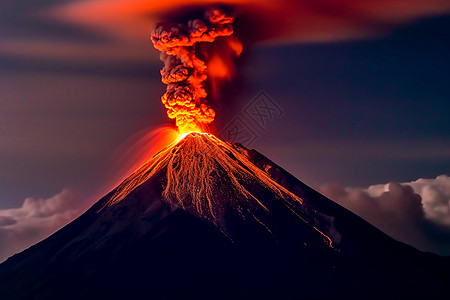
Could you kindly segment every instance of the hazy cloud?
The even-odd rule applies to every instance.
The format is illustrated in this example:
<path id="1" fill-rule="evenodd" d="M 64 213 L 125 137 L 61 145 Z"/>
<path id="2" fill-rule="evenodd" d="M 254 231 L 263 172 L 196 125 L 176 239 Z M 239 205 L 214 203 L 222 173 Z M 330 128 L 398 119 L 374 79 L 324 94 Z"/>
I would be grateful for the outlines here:
<path id="1" fill-rule="evenodd" d="M 40 0 L 36 1 L 16 0 L 3 5 L 0 14 L 0 69 L 26 69 L 45 71 L 63 71 L 97 73 L 111 73 L 118 74 L 130 72 L 142 74 L 142 65 L 151 60 L 157 62 L 158 56 L 150 52 L 152 48 L 148 38 L 141 41 L 141 44 L 137 47 L 110 37 L 103 32 L 77 24 L 50 17 L 47 12 L 52 11 L 55 7 L 74 2 L 69 0 Z M 148 28 L 148 36 L 152 29 Z M 148 64 L 143 67 L 148 68 Z"/>
<path id="2" fill-rule="evenodd" d="M 157 62 L 158 56 L 151 48 L 149 38 L 153 25 L 171 15 L 179 16 L 189 14 L 193 7 L 214 5 L 217 1 L 147 0 L 99 0 L 59 1 L 51 0 L 31 1 L 19 0 L 7 5 L 0 13 L 0 30 L 2 34 L 0 41 L 0 54 L 6 62 L 10 58 L 31 57 L 34 61 L 40 57 L 57 61 L 61 64 L 70 63 L 100 64 L 99 68 L 104 67 L 111 63 L 134 64 L 152 60 Z M 375 0 L 345 1 L 325 0 L 321 1 L 301 0 L 263 0 L 259 1 L 241 0 L 226 0 L 221 2 L 234 7 L 238 16 L 236 31 L 245 43 L 256 42 L 284 43 L 301 42 L 330 42 L 380 36 L 389 32 L 397 27 L 424 17 L 448 14 L 450 10 L 450 2 L 446 0 Z"/>
<path id="3" fill-rule="evenodd" d="M 364 38 L 370 36 L 374 36 L 387 32 L 392 28 L 423 17 L 444 14 L 450 12 L 450 3 L 446 0 L 363 0 L 355 1 L 343 0 L 339 1 L 333 0 L 312 1 L 308 0 L 263 0 L 259 1 L 241 0 L 226 0 L 220 2 L 234 7 L 243 26 L 242 30 L 235 30 L 249 40 L 295 41 L 300 42 L 334 41 L 345 39 Z M 77 1 L 62 5 L 50 11 L 49 15 L 54 19 L 64 21 L 94 30 L 104 32 L 110 35 L 127 41 L 139 39 L 148 34 L 148 29 L 157 21 L 172 15 L 180 16 L 188 14 L 194 6 L 200 6 L 215 5 L 217 1 L 208 1 L 156 0 L 152 1 L 142 0 L 96 0 L 92 1 Z"/>
<path id="4" fill-rule="evenodd" d="M 436 252 L 443 255 L 450 255 L 450 176 L 442 175 L 432 179 L 419 179 L 415 181 L 403 183 L 390 183 L 370 186 L 366 189 L 349 187 L 345 188 L 332 184 L 322 186 L 320 190 L 323 194 L 362 217 L 391 236 L 399 240 L 412 245 L 422 250 Z"/>
<path id="5" fill-rule="evenodd" d="M 64 189 L 59 193 L 47 199 L 26 198 L 20 208 L 0 210 L 0 263 L 12 255 L 23 250 L 48 236 L 75 218 L 80 214 L 79 203 L 73 193 L 69 189 Z"/>
<path id="6" fill-rule="evenodd" d="M 16 224 L 14 223 L 17 223 L 17 220 L 11 217 L 7 216 L 0 216 L 0 227 Z"/>

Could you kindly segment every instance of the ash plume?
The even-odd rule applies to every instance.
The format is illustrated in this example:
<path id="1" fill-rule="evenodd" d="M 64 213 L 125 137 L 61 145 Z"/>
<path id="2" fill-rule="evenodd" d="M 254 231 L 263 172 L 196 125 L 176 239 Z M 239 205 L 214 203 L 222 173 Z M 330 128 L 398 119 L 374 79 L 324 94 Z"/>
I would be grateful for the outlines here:
<path id="1" fill-rule="evenodd" d="M 200 47 L 199 43 L 213 43 L 217 37 L 226 37 L 232 35 L 234 18 L 220 9 L 208 9 L 202 19 L 191 19 L 185 24 L 172 24 L 164 23 L 158 24 L 154 27 L 151 37 L 152 42 L 155 48 L 161 51 L 160 59 L 165 63 L 161 72 L 162 82 L 167 85 L 166 92 L 161 99 L 166 108 L 169 118 L 174 119 L 181 132 L 185 132 L 202 129 L 214 120 L 215 112 L 207 102 L 207 93 L 204 83 L 207 78 L 207 65 L 208 51 Z"/>

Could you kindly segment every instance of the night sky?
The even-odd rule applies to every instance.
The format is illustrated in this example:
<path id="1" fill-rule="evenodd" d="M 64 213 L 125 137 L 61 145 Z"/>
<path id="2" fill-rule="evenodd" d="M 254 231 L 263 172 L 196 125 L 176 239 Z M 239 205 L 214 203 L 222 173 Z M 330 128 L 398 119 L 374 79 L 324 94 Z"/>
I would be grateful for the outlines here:
<path id="1" fill-rule="evenodd" d="M 364 15 L 349 4 L 340 6 L 329 0 L 323 2 L 318 15 L 304 13 L 297 5 L 310 1 L 263 1 L 253 7 L 250 1 L 225 1 L 238 3 L 237 34 L 244 44 L 244 52 L 237 64 L 238 74 L 234 83 L 227 85 L 226 96 L 212 104 L 216 111 L 215 133 L 219 134 L 238 116 L 251 128 L 256 138 L 250 145 L 304 182 L 364 217 L 391 235 L 422 249 L 450 255 L 450 180 L 446 175 L 450 175 L 450 15 L 450 5 L 444 1 L 381 1 L 377 7 L 372 4 L 378 1 L 363 1 Z M 83 13 L 83 1 L 27 0 L 5 0 L 1 5 L 0 19 L 0 259 L 39 240 L 70 220 L 99 198 L 128 174 L 122 174 L 133 142 L 148 131 L 170 123 L 160 99 L 165 87 L 160 81 L 161 62 L 149 39 L 152 24 L 177 6 L 177 1 L 155 1 L 156 5 L 123 12 L 123 21 L 105 1 L 97 0 L 100 9 L 88 7 L 89 14 Z M 263 129 L 259 128 L 245 115 L 245 109 L 262 90 L 284 113 L 267 121 Z M 410 193 L 399 184 L 384 185 L 390 182 L 409 184 L 423 199 L 417 205 L 418 215 L 408 213 Z M 269 16 L 264 24 L 266 9 L 283 4 L 283 12 L 293 9 L 287 17 L 295 21 L 280 22 L 281 16 Z M 393 204 L 369 210 L 364 202 L 384 201 L 387 196 Z M 351 26 L 341 20 L 350 20 Z M 127 3 L 142 3 L 138 0 Z"/>

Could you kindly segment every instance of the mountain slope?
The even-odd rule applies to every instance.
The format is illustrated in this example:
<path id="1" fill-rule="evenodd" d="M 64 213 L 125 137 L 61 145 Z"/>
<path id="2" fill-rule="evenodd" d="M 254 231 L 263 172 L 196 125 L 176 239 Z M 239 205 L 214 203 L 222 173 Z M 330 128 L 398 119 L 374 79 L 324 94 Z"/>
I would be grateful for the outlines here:
<path id="1" fill-rule="evenodd" d="M 331 297 L 336 299 L 421 298 L 445 299 L 443 293 L 446 281 L 450 278 L 448 262 L 442 258 L 431 254 L 425 254 L 393 240 L 366 222 L 308 187 L 256 151 L 226 143 L 208 134 L 192 133 L 163 150 L 80 217 L 47 239 L 0 264 L 0 299 L 178 299 L 320 299 Z"/>

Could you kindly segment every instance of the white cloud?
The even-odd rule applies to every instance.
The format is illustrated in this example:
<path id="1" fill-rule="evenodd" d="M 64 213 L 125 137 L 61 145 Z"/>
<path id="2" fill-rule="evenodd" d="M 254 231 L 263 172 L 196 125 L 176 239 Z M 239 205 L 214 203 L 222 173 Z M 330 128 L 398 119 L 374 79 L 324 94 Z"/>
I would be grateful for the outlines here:
<path id="1" fill-rule="evenodd" d="M 450 226 L 450 177 L 446 175 L 441 175 L 433 179 L 420 179 L 410 182 L 402 183 L 402 185 L 411 187 L 414 191 L 416 193 L 421 196 L 421 202 L 425 218 L 444 226 Z M 389 189 L 388 185 L 375 185 L 368 188 L 367 191 L 370 195 L 378 197 Z"/>
<path id="2" fill-rule="evenodd" d="M 0 263 L 12 255 L 23 250 L 53 233 L 69 222 L 76 218 L 80 214 L 79 203 L 73 193 L 69 189 L 64 189 L 59 193 L 47 199 L 26 198 L 20 208 L 0 210 Z"/>
<path id="3" fill-rule="evenodd" d="M 411 182 L 382 184 L 370 186 L 366 189 L 349 187 L 345 188 L 335 185 L 324 185 L 319 189 L 323 194 L 362 217 L 389 235 L 399 240 L 412 245 L 422 250 L 435 252 L 445 255 L 450 255 L 450 176 L 442 175 L 432 179 L 420 179 Z"/>

